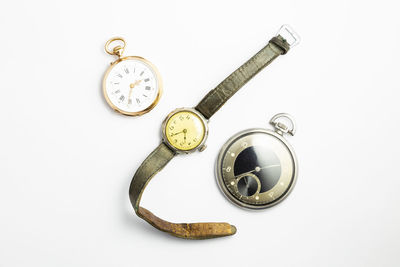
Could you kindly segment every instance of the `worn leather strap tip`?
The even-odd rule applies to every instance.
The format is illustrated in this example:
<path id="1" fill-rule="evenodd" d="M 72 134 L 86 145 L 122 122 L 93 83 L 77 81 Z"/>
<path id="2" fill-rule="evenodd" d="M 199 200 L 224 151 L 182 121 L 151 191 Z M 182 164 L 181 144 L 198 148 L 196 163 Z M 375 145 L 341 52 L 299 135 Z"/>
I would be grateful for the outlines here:
<path id="1" fill-rule="evenodd" d="M 149 223 L 154 227 L 162 231 L 170 234 L 174 236 L 186 239 L 207 239 L 228 236 L 232 235 L 236 233 L 236 227 L 227 223 L 221 222 L 223 223 L 173 223 L 163 220 L 152 213 L 148 210 L 140 206 L 137 211 L 137 215 Z"/>

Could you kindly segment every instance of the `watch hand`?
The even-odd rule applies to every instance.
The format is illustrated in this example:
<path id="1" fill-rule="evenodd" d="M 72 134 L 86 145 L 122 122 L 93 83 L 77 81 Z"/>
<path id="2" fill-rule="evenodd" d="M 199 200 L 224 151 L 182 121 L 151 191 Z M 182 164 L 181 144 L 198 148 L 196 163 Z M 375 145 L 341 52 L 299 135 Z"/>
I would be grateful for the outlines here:
<path id="1" fill-rule="evenodd" d="M 180 132 L 176 133 L 175 133 L 170 136 L 173 136 L 183 133 L 183 131 Z"/>
<path id="2" fill-rule="evenodd" d="M 129 85 L 131 90 L 136 86 L 139 85 L 142 80 L 137 80 L 133 83 L 132 83 Z"/>
<path id="3" fill-rule="evenodd" d="M 128 99 L 128 104 L 132 102 L 131 97 L 133 89 L 136 85 L 139 85 L 142 80 L 136 80 L 135 82 L 130 84 L 130 87 Z"/>
<path id="4" fill-rule="evenodd" d="M 184 137 L 184 142 L 183 143 L 187 142 L 186 141 L 186 137 L 187 129 L 183 129 Z"/>
<path id="5" fill-rule="evenodd" d="M 262 169 L 266 169 L 276 167 L 280 167 L 280 165 L 278 164 L 274 165 L 270 165 L 259 168 Z"/>
<path id="6" fill-rule="evenodd" d="M 266 169 L 275 167 L 279 167 L 280 165 L 278 164 L 276 165 L 270 165 L 262 167 L 258 167 L 258 166 L 253 170 L 246 172 L 243 173 L 235 176 L 235 178 L 240 177 L 238 176 L 243 176 L 245 174 L 252 174 L 254 172 L 258 172 L 263 169 Z"/>
<path id="7" fill-rule="evenodd" d="M 128 100 L 128 106 L 130 102 L 131 103 L 132 102 L 131 97 L 132 93 L 133 89 L 132 91 L 133 87 L 131 87 L 129 91 Z"/>

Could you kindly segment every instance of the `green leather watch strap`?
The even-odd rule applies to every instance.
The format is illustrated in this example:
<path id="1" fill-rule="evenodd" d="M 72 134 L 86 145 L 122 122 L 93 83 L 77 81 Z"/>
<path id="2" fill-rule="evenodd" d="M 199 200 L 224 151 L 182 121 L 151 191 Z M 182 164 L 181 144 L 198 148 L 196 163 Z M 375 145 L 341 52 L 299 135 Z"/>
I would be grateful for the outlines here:
<path id="1" fill-rule="evenodd" d="M 135 212 L 138 212 L 141 196 L 148 182 L 174 157 L 176 153 L 171 150 L 165 143 L 161 143 L 143 162 L 136 172 L 131 182 L 129 192 L 129 196 Z"/>
<path id="2" fill-rule="evenodd" d="M 267 45 L 240 67 L 231 74 L 214 89 L 207 94 L 195 108 L 200 112 L 208 119 L 231 97 L 247 82 L 280 55 L 286 54 L 290 47 L 284 38 L 279 35 L 272 38 Z"/>
<path id="3" fill-rule="evenodd" d="M 139 206 L 142 194 L 145 188 L 154 175 L 158 173 L 175 155 L 175 152 L 170 149 L 166 144 L 161 143 L 143 162 L 136 172 L 131 182 L 129 193 L 131 203 L 137 215 L 141 218 L 145 220 L 157 229 L 178 237 L 190 239 L 204 239 L 232 235 L 237 232 L 235 226 L 225 223 L 172 223 L 161 219 L 146 209 Z"/>

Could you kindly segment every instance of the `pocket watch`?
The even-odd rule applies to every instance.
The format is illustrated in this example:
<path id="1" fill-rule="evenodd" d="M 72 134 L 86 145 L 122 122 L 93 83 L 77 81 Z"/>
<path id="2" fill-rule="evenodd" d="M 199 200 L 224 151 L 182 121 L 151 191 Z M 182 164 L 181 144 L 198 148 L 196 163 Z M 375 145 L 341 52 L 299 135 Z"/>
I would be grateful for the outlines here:
<path id="1" fill-rule="evenodd" d="M 227 101 L 231 97 L 254 76 L 278 57 L 287 53 L 292 46 L 298 43 L 299 39 L 297 35 L 287 26 L 283 26 L 276 36 L 271 39 L 268 44 L 224 80 L 214 89 L 209 92 L 194 108 L 180 108 L 173 111 L 167 116 L 162 124 L 162 141 L 159 145 L 142 163 L 137 170 L 132 179 L 129 189 L 129 197 L 134 210 L 138 216 L 159 230 L 170 234 L 177 237 L 189 239 L 202 239 L 229 236 L 236 233 L 236 227 L 226 222 L 196 223 L 174 223 L 166 221 L 158 217 L 151 212 L 140 205 L 141 196 L 150 180 L 160 171 L 178 154 L 187 154 L 198 150 L 202 151 L 206 148 L 205 143 L 208 136 L 208 121 Z"/>
<path id="2" fill-rule="evenodd" d="M 216 176 L 219 187 L 225 196 L 233 203 L 241 207 L 252 209 L 262 209 L 267 208 L 276 204 L 283 200 L 291 191 L 296 181 L 298 170 L 296 156 L 293 149 L 283 136 L 285 134 L 295 135 L 296 127 L 293 117 L 285 113 L 280 113 L 271 118 L 270 123 L 275 127 L 275 131 L 260 128 L 241 131 L 232 137 L 223 145 L 218 156 L 216 166 Z M 285 119 L 291 123 L 290 129 L 281 119 Z"/>
<path id="3" fill-rule="evenodd" d="M 104 76 L 103 81 L 103 93 L 108 105 L 116 111 L 124 115 L 135 116 L 143 115 L 153 109 L 160 99 L 162 92 L 162 84 L 161 77 L 156 67 L 150 62 L 142 57 L 134 56 L 122 57 L 126 44 L 125 40 L 120 37 L 114 37 L 107 41 L 105 45 L 105 50 L 108 54 L 118 56 L 117 60 L 111 63 Z M 111 47 L 113 43 L 115 46 Z"/>

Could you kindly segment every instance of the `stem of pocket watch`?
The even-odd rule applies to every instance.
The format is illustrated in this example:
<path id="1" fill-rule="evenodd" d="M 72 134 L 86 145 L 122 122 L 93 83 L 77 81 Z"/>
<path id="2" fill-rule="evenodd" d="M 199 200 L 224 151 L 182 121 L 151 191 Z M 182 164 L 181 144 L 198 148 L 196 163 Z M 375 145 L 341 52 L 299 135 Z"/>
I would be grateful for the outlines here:
<path id="1" fill-rule="evenodd" d="M 105 45 L 105 50 L 108 54 L 118 56 L 118 58 L 121 58 L 125 48 L 126 44 L 125 40 L 121 37 L 115 37 L 108 40 Z M 116 42 L 114 41 L 118 41 L 123 44 L 121 45 L 117 45 L 111 49 L 110 48 L 111 43 Z"/>

